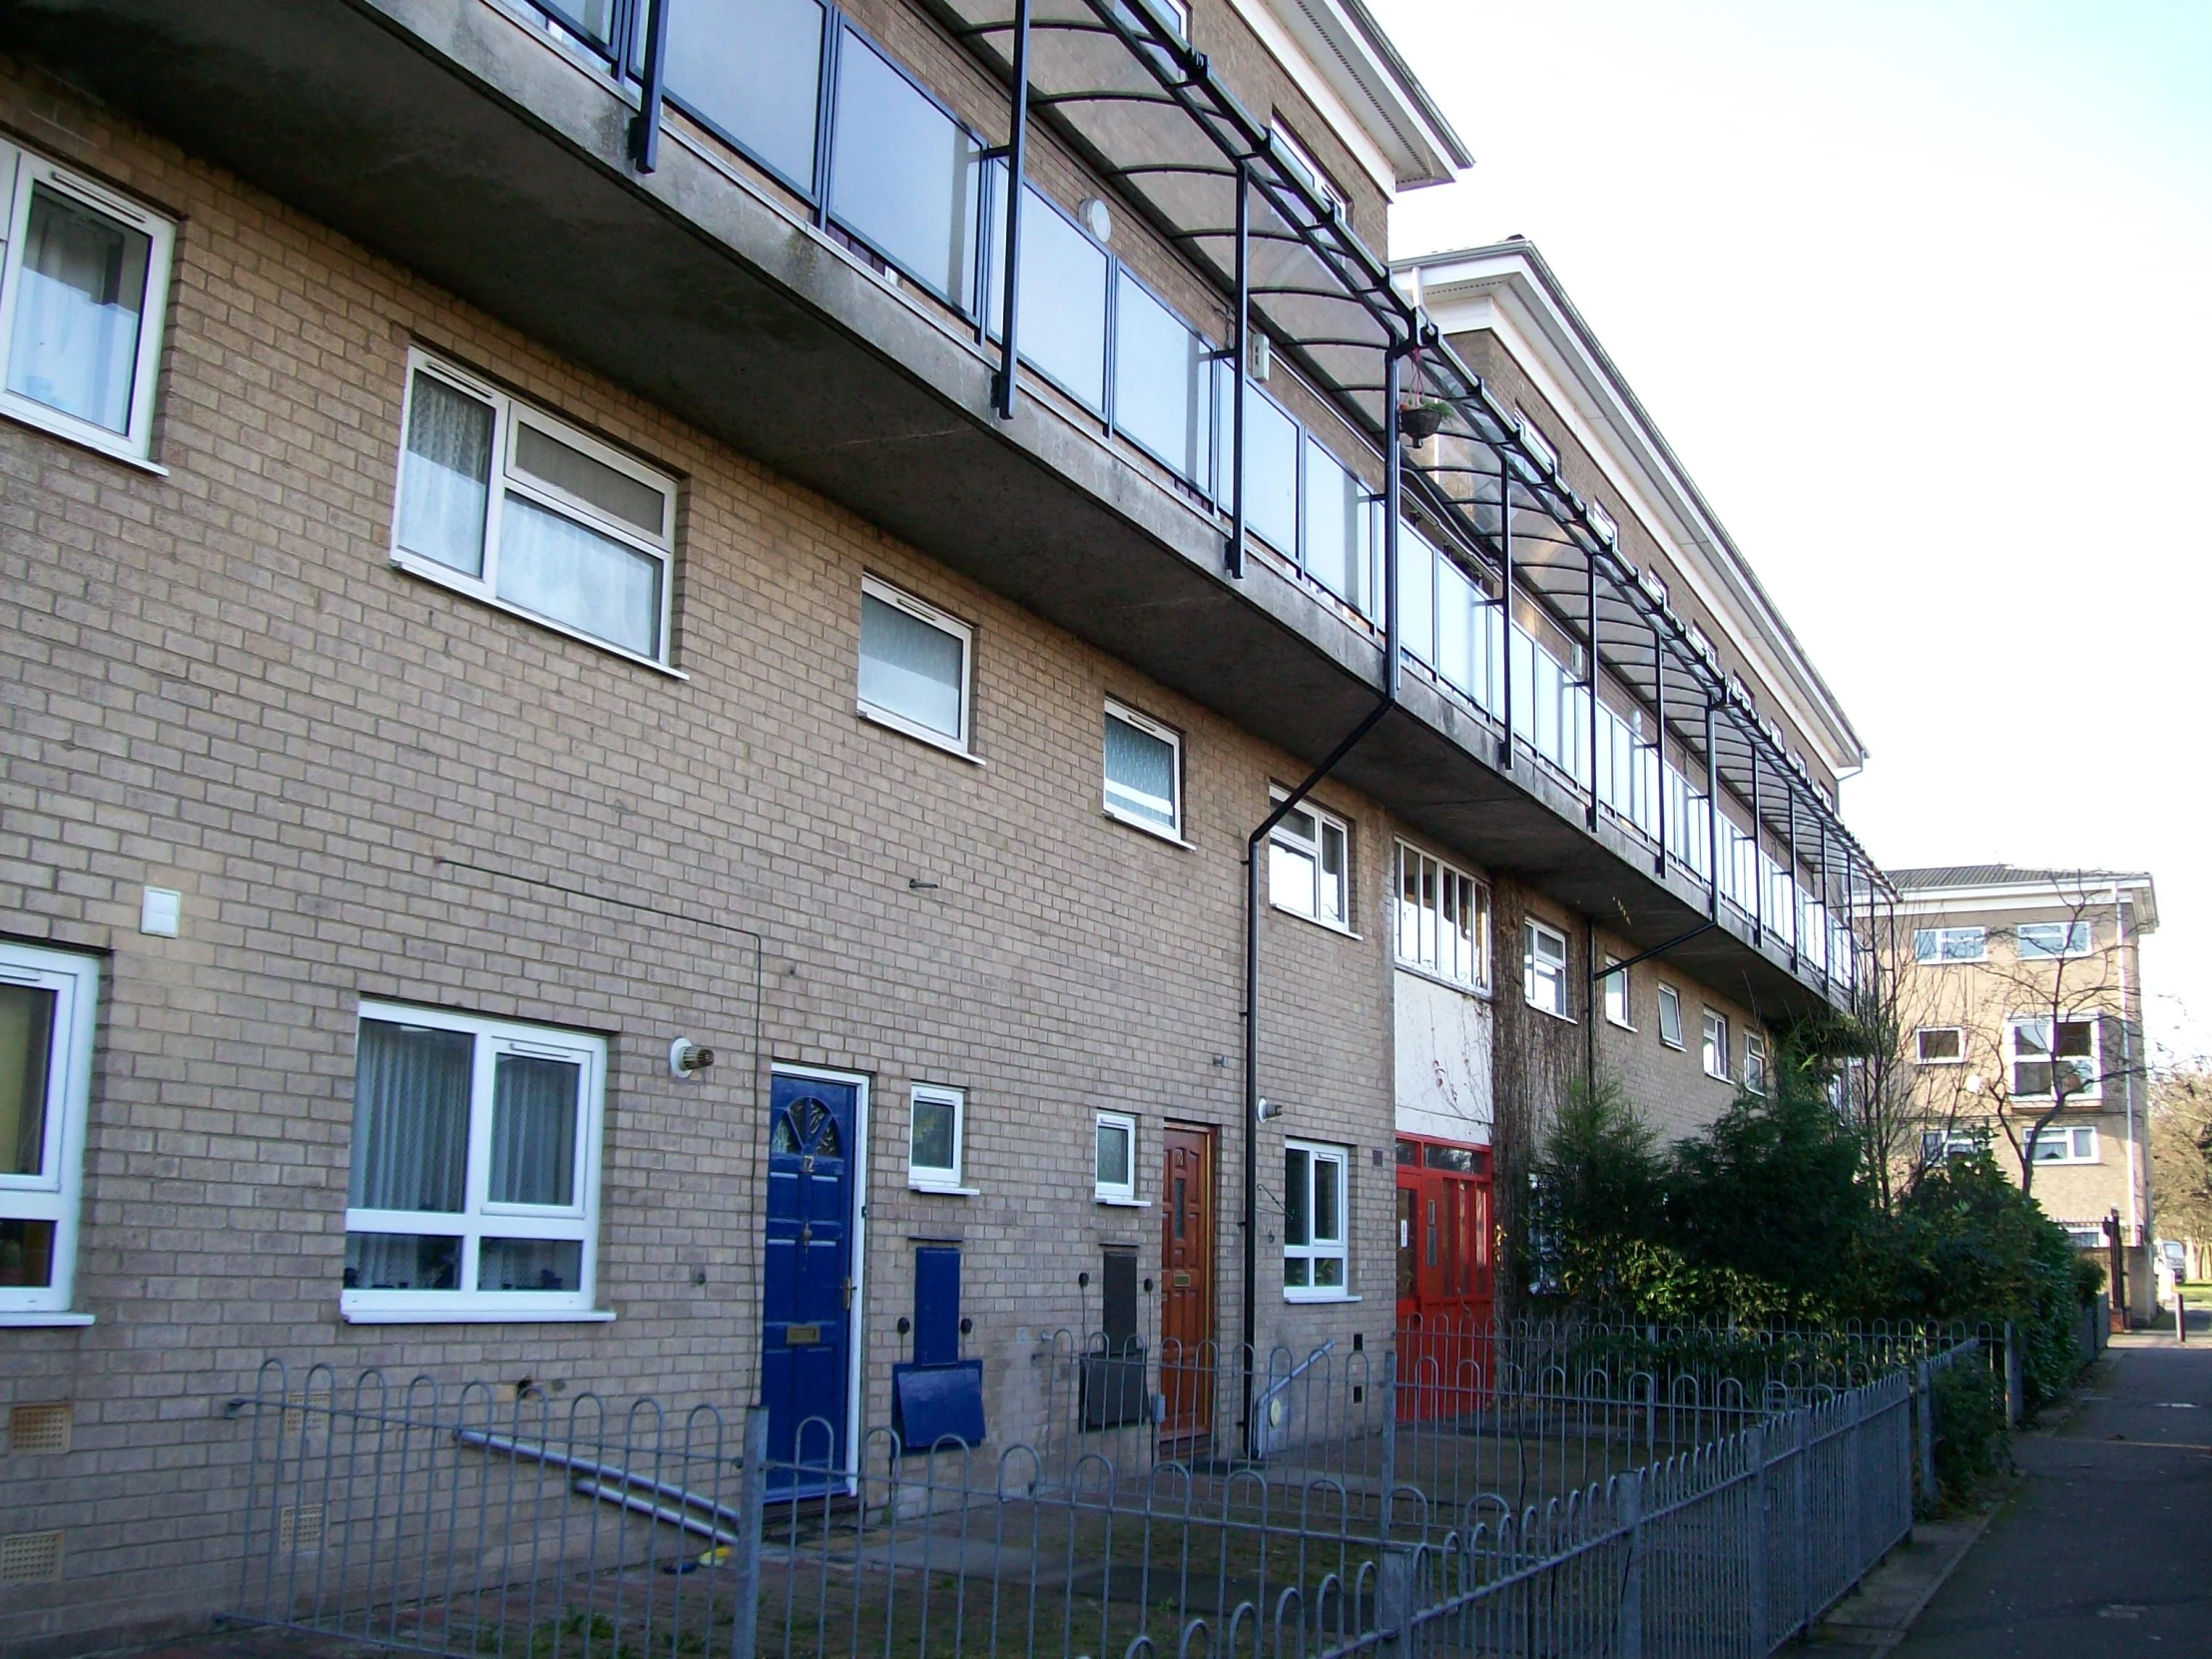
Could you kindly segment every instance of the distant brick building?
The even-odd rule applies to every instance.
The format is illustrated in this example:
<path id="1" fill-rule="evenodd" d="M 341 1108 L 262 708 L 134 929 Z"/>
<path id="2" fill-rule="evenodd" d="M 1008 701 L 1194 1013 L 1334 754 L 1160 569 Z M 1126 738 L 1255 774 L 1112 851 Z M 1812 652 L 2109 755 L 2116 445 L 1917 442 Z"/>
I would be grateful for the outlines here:
<path id="1" fill-rule="evenodd" d="M 713 55 L 729 9 L 680 3 L 659 82 L 640 82 L 640 7 L 398 0 L 202 8 L 44 0 L 0 17 L 0 172 L 13 205 L 0 276 L 0 1404 L 22 1414 L 0 1468 L 0 1653 L 60 1650 L 207 1619 L 236 1575 L 241 1436 L 222 1411 L 263 1359 L 769 1406 L 787 1445 L 804 1413 L 838 1438 L 886 1420 L 893 1365 L 948 1352 L 976 1361 L 992 1439 L 1032 1433 L 1051 1334 L 1229 1355 L 1226 1392 L 1173 1401 L 1180 1432 L 1239 1435 L 1238 1353 L 1388 1346 L 1398 1322 L 1498 1307 L 1529 1139 L 1566 1081 L 1611 1067 L 1675 1134 L 1762 1083 L 1768 1020 L 1847 1000 L 1859 960 L 1848 906 L 1868 867 L 1834 809 L 1859 741 L 1730 540 L 1526 243 L 1391 270 L 1374 256 L 1392 194 L 1450 176 L 1466 157 L 1361 5 L 1146 1 L 1124 66 L 1270 116 L 1243 161 L 1262 242 L 1239 324 L 1232 186 L 1148 183 L 1141 162 L 1213 140 L 1173 109 L 1060 101 L 1027 128 L 1012 396 L 1002 372 L 1008 94 L 998 36 L 953 34 L 956 6 L 743 0 L 753 86 Z M 1247 845 L 1285 794 L 1312 784 L 1260 844 L 1255 1065 L 1247 1066 Z M 1437 436 L 1395 445 L 1386 376 L 1449 411 Z M 1031 73 L 1064 95 L 1083 60 L 1040 31 Z"/>

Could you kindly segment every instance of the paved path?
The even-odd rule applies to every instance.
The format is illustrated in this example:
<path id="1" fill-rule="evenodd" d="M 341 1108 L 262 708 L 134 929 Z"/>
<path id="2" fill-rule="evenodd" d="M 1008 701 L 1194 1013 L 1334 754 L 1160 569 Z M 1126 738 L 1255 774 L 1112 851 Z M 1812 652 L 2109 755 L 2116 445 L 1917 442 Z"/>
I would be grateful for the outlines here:
<path id="1" fill-rule="evenodd" d="M 2145 1654 L 2212 1656 L 2212 1331 L 2200 1334 L 2192 1320 L 2191 1343 L 2178 1349 L 2170 1337 L 2119 1337 L 2088 1379 L 2083 1405 L 2055 1429 L 2016 1436 L 2013 1453 L 2024 1477 L 1996 1517 L 1912 1627 L 1893 1659 L 2141 1659 Z"/>

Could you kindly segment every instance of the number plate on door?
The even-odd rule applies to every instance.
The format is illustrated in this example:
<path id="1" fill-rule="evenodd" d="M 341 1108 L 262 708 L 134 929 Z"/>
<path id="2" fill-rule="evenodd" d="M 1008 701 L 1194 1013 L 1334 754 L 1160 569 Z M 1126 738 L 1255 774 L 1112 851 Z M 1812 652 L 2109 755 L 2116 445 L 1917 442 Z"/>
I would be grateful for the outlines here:
<path id="1" fill-rule="evenodd" d="M 1172 1277 L 1172 1287 L 1178 1289 L 1189 1288 L 1194 1280 L 1192 1274 L 1186 1271 L 1177 1271 Z"/>
<path id="2" fill-rule="evenodd" d="M 792 1325 L 787 1328 L 785 1340 L 787 1347 L 818 1346 L 823 1339 L 820 1325 Z"/>

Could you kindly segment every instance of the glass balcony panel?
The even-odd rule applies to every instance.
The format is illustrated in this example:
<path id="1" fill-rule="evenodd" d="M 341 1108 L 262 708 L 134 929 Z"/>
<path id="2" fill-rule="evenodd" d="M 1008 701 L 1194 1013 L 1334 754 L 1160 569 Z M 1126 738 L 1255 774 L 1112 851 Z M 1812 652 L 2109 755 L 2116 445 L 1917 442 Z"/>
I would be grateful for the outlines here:
<path id="1" fill-rule="evenodd" d="M 1369 610 L 1368 556 L 1369 500 L 1365 485 L 1312 437 L 1306 439 L 1304 564 L 1309 574 L 1333 592 L 1364 612 Z"/>
<path id="2" fill-rule="evenodd" d="M 1535 700 L 1535 650 L 1532 640 L 1516 626 L 1510 633 L 1507 671 L 1510 677 L 1513 735 L 1522 741 L 1534 744 L 1533 704 Z"/>
<path id="3" fill-rule="evenodd" d="M 1212 356 L 1210 344 L 1124 272 L 1118 278 L 1114 373 L 1115 425 L 1186 480 L 1205 486 L 1209 481 Z"/>
<path id="4" fill-rule="evenodd" d="M 1018 327 L 1020 356 L 1086 405 L 1102 412 L 1105 406 L 1105 362 L 1108 257 L 1033 187 L 1025 186 L 1021 231 Z M 992 165 L 991 244 L 995 260 L 1004 244 L 1005 168 Z M 986 297 L 992 335 L 1001 336 L 1004 288 L 999 277 Z"/>
<path id="5" fill-rule="evenodd" d="M 1447 682 L 1472 698 L 1476 695 L 1474 644 L 1478 599 L 1472 584 L 1456 566 L 1447 561 L 1439 561 L 1437 613 L 1438 656 L 1436 668 Z"/>
<path id="6" fill-rule="evenodd" d="M 1399 532 L 1399 623 L 1402 646 L 1416 658 L 1441 672 L 1436 643 L 1436 585 L 1439 569 L 1445 563 L 1427 541 L 1401 522 Z"/>
<path id="7" fill-rule="evenodd" d="M 819 0 L 671 0 L 666 47 L 666 90 L 681 106 L 795 187 L 811 195 L 815 187 L 815 153 L 825 13 Z"/>
<path id="8" fill-rule="evenodd" d="M 969 308 L 980 169 L 977 143 L 857 35 L 846 32 L 836 75 L 837 144 L 830 200 L 830 216 L 895 266 L 951 303 Z"/>
<path id="9" fill-rule="evenodd" d="M 1281 552 L 1295 557 L 1297 551 L 1299 430 L 1289 415 L 1256 389 L 1248 389 L 1245 443 L 1245 503 L 1247 526 Z"/>

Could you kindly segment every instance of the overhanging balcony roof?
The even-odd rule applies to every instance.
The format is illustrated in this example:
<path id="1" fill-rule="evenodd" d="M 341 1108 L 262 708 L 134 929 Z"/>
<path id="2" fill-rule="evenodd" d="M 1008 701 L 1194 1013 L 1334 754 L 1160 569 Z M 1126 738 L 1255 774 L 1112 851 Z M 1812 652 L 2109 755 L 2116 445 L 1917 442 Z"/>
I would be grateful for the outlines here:
<path id="1" fill-rule="evenodd" d="M 1319 757 L 1372 708 L 1383 677 L 1380 634 L 1262 560 L 1225 576 L 1220 520 L 1042 399 L 1023 398 L 1009 420 L 991 410 L 991 358 L 698 145 L 664 141 L 659 170 L 644 177 L 627 160 L 636 90 L 481 0 L 240 0 L 210 8 L 144 0 L 10 0 L 0 8 L 0 40 L 261 186 L 1301 757 Z M 1149 13 L 1108 0 L 1042 0 L 1032 23 L 1031 84 L 1041 117 L 1116 181 L 1127 202 L 1232 293 L 1238 172 L 1250 179 L 1254 312 L 1281 350 L 1381 452 L 1391 424 L 1383 364 L 1391 351 L 1449 418 L 1407 469 L 1408 511 L 1470 568 L 1498 571 L 1509 525 L 1517 588 L 1583 637 L 1623 683 L 1665 661 L 1664 713 L 1681 745 L 1702 754 L 1707 710 L 1718 707 L 1714 763 L 1725 785 L 1746 795 L 1763 766 L 1770 826 L 1818 825 L 1839 899 L 1869 861 L 1754 724 L 1738 719 L 1717 677 L 1612 553 L 1604 532 L 1524 432 L 1409 308 L 1382 265 L 1272 155 L 1263 129 Z M 1643 948 L 1677 937 L 1705 915 L 1708 888 L 1613 821 L 1528 757 L 1501 771 L 1496 731 L 1478 713 L 1417 678 L 1343 773 L 1417 829 L 1547 890 Z M 1837 989 L 1725 906 L 1718 925 L 1680 948 L 1685 969 L 1778 1013 L 1820 1000 Z M 1003 67 L 1008 5 L 956 0 L 978 57 Z"/>

